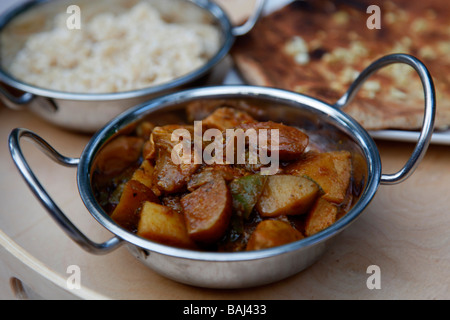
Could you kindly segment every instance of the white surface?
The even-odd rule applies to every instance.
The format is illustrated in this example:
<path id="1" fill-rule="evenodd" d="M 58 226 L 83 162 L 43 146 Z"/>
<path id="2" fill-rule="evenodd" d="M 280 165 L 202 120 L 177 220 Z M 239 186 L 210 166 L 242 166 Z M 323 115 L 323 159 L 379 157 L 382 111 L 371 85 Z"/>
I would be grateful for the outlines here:
<path id="1" fill-rule="evenodd" d="M 372 137 L 376 139 L 385 140 L 399 141 L 408 142 L 415 142 L 418 140 L 420 133 L 415 131 L 388 130 L 381 130 L 379 131 L 373 131 L 369 132 Z M 450 131 L 445 131 L 443 132 L 434 132 L 432 138 L 431 143 L 435 144 L 450 145 Z"/>

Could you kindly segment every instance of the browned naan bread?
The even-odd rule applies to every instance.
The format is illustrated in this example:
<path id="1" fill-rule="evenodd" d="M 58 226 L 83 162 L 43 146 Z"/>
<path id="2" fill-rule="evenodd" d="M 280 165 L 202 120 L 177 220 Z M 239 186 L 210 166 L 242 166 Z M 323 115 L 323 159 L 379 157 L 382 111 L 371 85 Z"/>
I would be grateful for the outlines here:
<path id="1" fill-rule="evenodd" d="M 450 3 L 446 0 L 415 1 L 404 0 L 365 1 L 361 0 L 311 0 L 307 1 L 297 1 L 263 18 L 249 34 L 238 39 L 232 51 L 236 66 L 246 81 L 251 84 L 278 87 L 303 93 L 333 104 L 343 95 L 358 74 L 374 60 L 391 53 L 409 53 L 423 61 L 432 74 L 437 94 L 437 111 L 436 128 L 443 130 L 450 126 Z M 410 66 L 398 64 L 384 68 L 369 79 L 353 101 L 345 110 L 369 130 L 386 129 L 403 129 L 414 130 L 421 127 L 424 107 L 422 86 L 418 76 Z M 381 10 L 381 29 L 369 29 L 366 25 L 367 20 L 371 14 L 365 13 L 369 4 L 377 4 Z"/>

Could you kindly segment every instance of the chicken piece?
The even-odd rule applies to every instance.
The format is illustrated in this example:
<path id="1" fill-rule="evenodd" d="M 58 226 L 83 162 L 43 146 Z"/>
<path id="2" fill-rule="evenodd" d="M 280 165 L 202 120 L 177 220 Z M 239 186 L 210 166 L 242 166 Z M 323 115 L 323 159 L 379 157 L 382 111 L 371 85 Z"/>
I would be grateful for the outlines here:
<path id="1" fill-rule="evenodd" d="M 174 146 L 180 143 L 180 140 L 172 141 L 172 135 L 175 130 L 186 130 L 189 134 L 189 143 L 193 144 L 194 134 L 194 127 L 190 125 L 166 125 L 164 126 L 158 126 L 154 128 L 151 134 L 150 138 L 155 145 L 155 149 L 164 149 L 169 152 L 171 152 Z"/>
<path id="2" fill-rule="evenodd" d="M 181 198 L 181 202 L 183 209 L 188 233 L 193 240 L 203 243 L 213 243 L 221 238 L 225 233 L 228 227 L 232 211 L 232 201 L 230 192 L 223 178 L 219 178 L 205 184 L 189 194 Z"/>
<path id="3" fill-rule="evenodd" d="M 264 147 L 261 141 L 258 140 L 258 146 L 260 156 L 261 158 L 261 151 L 271 156 L 273 148 L 271 143 L 272 137 L 272 130 L 276 130 L 278 133 L 278 147 L 279 161 L 291 161 L 299 158 L 304 152 L 309 143 L 309 137 L 299 129 L 279 123 L 270 121 L 266 122 L 242 123 L 236 128 L 240 128 L 246 131 L 250 129 L 254 129 L 260 138 L 260 130 L 267 130 L 267 140 Z"/>
<path id="4" fill-rule="evenodd" d="M 227 107 L 223 107 L 218 109 L 217 109 L 211 114 L 202 121 L 202 125 L 207 128 L 216 128 L 222 131 L 226 131 L 224 130 L 234 128 L 237 126 L 244 123 L 255 123 L 256 121 L 249 115 L 245 112 L 235 109 Z"/>
<path id="5" fill-rule="evenodd" d="M 185 191 L 187 182 L 192 174 L 202 165 L 200 164 L 194 163 L 195 159 L 194 154 L 193 139 L 194 139 L 192 126 L 171 125 L 154 128 L 151 137 L 154 141 L 157 153 L 153 175 L 153 184 L 163 193 L 173 193 Z M 191 140 L 185 141 L 191 147 L 189 151 L 191 152 L 190 162 L 186 163 L 182 161 L 175 162 L 172 158 L 172 150 L 181 141 L 172 141 L 172 133 L 177 129 L 185 129 L 190 134 Z"/>
<path id="6" fill-rule="evenodd" d="M 246 247 L 246 251 L 266 249 L 290 243 L 304 238 L 301 232 L 297 230 L 288 223 L 283 221 L 277 220 L 262 220 L 256 227 L 249 239 Z"/>
<path id="7" fill-rule="evenodd" d="M 169 194 L 171 195 L 166 195 L 161 198 L 161 202 L 163 205 L 168 207 L 177 212 L 184 215 L 183 210 L 181 203 L 181 195 L 179 194 Z"/>
<path id="8" fill-rule="evenodd" d="M 153 174 L 153 184 L 163 193 L 169 194 L 172 193 L 182 192 L 186 189 L 187 185 L 187 181 L 189 180 L 191 175 L 195 173 L 200 166 L 199 164 L 175 164 L 171 158 L 171 154 L 164 150 L 160 150 L 157 157 Z"/>
<path id="9" fill-rule="evenodd" d="M 216 100 L 206 99 L 191 101 L 186 107 L 187 120 L 191 122 L 204 119 L 207 117 L 217 109 L 222 108 L 234 108 L 241 111 L 246 113 L 252 117 L 260 117 L 265 115 L 265 111 L 259 107 L 252 104 L 245 100 L 238 99 L 234 100 L 226 99 L 218 99 Z"/>

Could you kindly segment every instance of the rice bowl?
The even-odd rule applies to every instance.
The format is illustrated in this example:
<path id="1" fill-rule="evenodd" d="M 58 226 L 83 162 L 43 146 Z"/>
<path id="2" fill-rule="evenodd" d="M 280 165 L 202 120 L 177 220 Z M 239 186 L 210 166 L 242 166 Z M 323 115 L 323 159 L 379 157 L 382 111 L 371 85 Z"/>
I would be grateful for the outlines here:
<path id="1" fill-rule="evenodd" d="M 52 31 L 52 23 L 58 14 L 64 14 L 69 6 L 75 5 L 80 7 L 81 17 L 81 29 L 72 31 L 78 32 L 87 27 L 87 23 L 93 17 L 104 13 L 117 15 L 127 13 L 139 0 L 36 0 L 18 4 L 0 16 L 0 98 L 7 107 L 17 110 L 28 110 L 49 122 L 63 128 L 88 133 L 95 132 L 116 116 L 131 107 L 148 100 L 174 91 L 207 83 L 219 83 L 229 65 L 226 58 L 236 38 L 245 34 L 254 26 L 262 11 L 264 0 L 258 0 L 255 12 L 243 25 L 233 26 L 226 12 L 214 2 L 198 0 L 145 0 L 157 8 L 167 23 L 177 23 L 191 26 L 196 23 L 211 24 L 219 35 L 216 39 L 219 46 L 208 60 L 202 56 L 205 62 L 191 71 L 175 78 L 138 89 L 125 89 L 118 92 L 117 88 L 125 83 L 124 76 L 130 78 L 134 73 L 128 70 L 124 73 L 124 65 L 134 65 L 135 72 L 145 70 L 145 63 L 133 61 L 130 56 L 142 47 L 140 42 L 128 55 L 123 55 L 109 65 L 111 77 L 106 77 L 100 63 L 92 63 L 88 74 L 79 74 L 75 78 L 65 74 L 66 80 L 57 82 L 71 82 L 70 89 L 79 91 L 84 81 L 92 82 L 92 71 L 97 70 L 98 81 L 109 83 L 109 88 L 115 88 L 116 92 L 72 92 L 45 88 L 43 80 L 39 79 L 39 85 L 32 84 L 11 74 L 10 67 L 32 34 Z M 5 88 L 2 83 L 14 89 L 14 95 Z M 206 47 L 203 41 L 204 33 L 194 28 L 202 37 L 202 46 Z M 83 51 L 83 46 L 77 46 L 75 51 Z M 170 65 L 180 63 L 186 63 L 170 61 Z M 153 34 L 144 35 L 150 40 Z M 214 48 L 206 50 L 211 53 Z M 176 41 L 180 41 L 177 33 Z M 120 77 L 112 81 L 118 74 Z M 122 42 L 121 47 L 126 47 Z"/>
<path id="2" fill-rule="evenodd" d="M 135 5 L 128 11 L 118 14 L 107 12 L 96 14 L 81 25 L 80 29 L 69 29 L 66 24 L 68 15 L 64 12 L 55 16 L 52 23 L 52 29 L 32 34 L 7 68 L 13 76 L 27 83 L 52 90 L 81 93 L 108 93 L 135 90 L 167 82 L 193 71 L 206 63 L 220 48 L 220 34 L 218 29 L 209 22 L 174 22 L 166 21 L 160 12 L 148 2 L 142 1 Z"/>

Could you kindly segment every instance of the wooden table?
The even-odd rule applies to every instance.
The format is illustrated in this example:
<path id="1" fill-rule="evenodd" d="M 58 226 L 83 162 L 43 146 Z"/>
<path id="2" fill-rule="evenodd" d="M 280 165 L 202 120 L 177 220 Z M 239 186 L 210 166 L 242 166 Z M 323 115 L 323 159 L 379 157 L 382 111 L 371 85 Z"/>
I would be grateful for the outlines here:
<path id="1" fill-rule="evenodd" d="M 386 299 L 450 299 L 450 146 L 432 145 L 416 172 L 405 182 L 392 186 L 381 186 L 373 201 L 359 219 L 339 236 L 322 258 L 308 269 L 290 278 L 271 285 L 243 290 L 216 290 L 191 287 L 168 280 L 149 270 L 123 248 L 103 256 L 96 256 L 85 252 L 67 237 L 42 208 L 19 175 L 11 159 L 7 144 L 7 137 L 13 128 L 22 127 L 34 130 L 65 156 L 79 157 L 90 136 L 67 131 L 51 125 L 25 111 L 12 111 L 0 104 L 0 299 L 29 298 L 136 299 Z M 29 143 L 25 143 L 24 151 L 39 179 L 70 219 L 90 238 L 99 242 L 112 236 L 91 217 L 81 201 L 76 184 L 76 169 L 65 168 L 55 164 Z M 384 173 L 392 173 L 401 168 L 413 150 L 413 144 L 377 140 L 382 159 Z M 67 289 L 66 280 L 71 274 L 67 269 L 73 265 L 79 266 L 81 273 L 81 289 Z M 380 268 L 381 289 L 369 289 L 366 282 L 371 275 L 366 269 L 373 264 Z"/>

